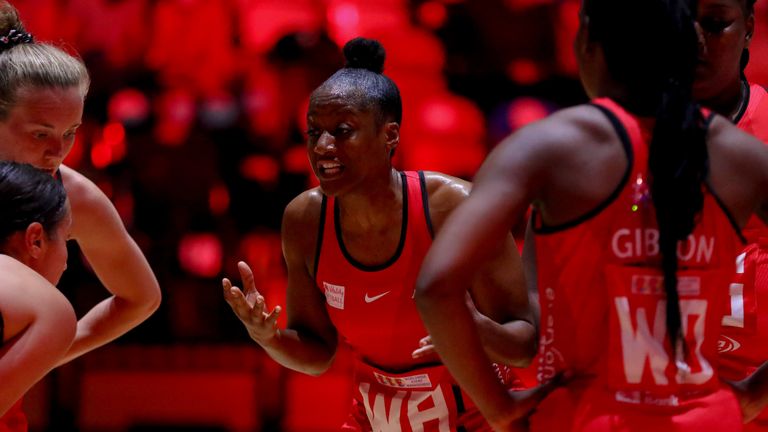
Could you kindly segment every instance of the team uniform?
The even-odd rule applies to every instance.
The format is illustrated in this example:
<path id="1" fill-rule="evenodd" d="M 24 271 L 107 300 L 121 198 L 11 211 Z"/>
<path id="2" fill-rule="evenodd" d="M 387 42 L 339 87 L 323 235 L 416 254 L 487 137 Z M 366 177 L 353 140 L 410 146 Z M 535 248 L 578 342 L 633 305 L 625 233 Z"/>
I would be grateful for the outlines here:
<path id="1" fill-rule="evenodd" d="M 740 409 L 734 394 L 719 381 L 717 346 L 727 289 L 733 270 L 733 251 L 742 240 L 737 229 L 713 192 L 706 187 L 703 208 L 694 232 L 678 246 L 678 289 L 685 348 L 672 346 L 666 331 L 666 300 L 660 263 L 657 226 L 648 186 L 648 150 L 653 124 L 628 113 L 610 99 L 598 99 L 592 103 L 610 119 L 622 141 L 628 160 L 628 167 L 621 182 L 610 196 L 593 210 L 571 222 L 558 226 L 544 226 L 538 214 L 534 215 L 534 235 L 541 313 L 539 374 L 545 381 L 565 371 L 567 383 L 544 398 L 530 419 L 531 431 L 736 431 L 742 429 Z"/>
<path id="2" fill-rule="evenodd" d="M 367 266 L 356 261 L 345 249 L 341 236 L 338 202 L 332 197 L 323 196 L 316 262 L 316 284 L 325 296 L 327 311 L 336 329 L 352 347 L 355 357 L 354 397 L 351 413 L 342 431 L 439 431 L 480 431 L 491 430 L 469 398 L 461 391 L 444 366 L 438 363 L 426 364 L 412 358 L 412 353 L 427 332 L 422 323 L 413 300 L 416 280 L 422 262 L 432 242 L 432 231 L 425 180 L 422 172 L 402 172 L 401 176 L 403 185 L 403 213 L 401 235 L 396 253 L 388 262 L 375 266 Z"/>
<path id="3" fill-rule="evenodd" d="M 749 221 L 743 232 L 749 244 L 739 253 L 736 262 L 736 275 L 729 289 L 729 297 L 726 303 L 726 315 L 723 320 L 723 330 L 719 343 L 721 358 L 720 375 L 727 379 L 740 380 L 749 375 L 768 359 L 768 345 L 764 342 L 768 334 L 768 294 L 768 227 L 754 215 Z M 738 114 L 735 123 L 741 129 L 768 144 L 768 94 L 762 86 L 751 85 L 749 89 L 748 102 L 743 112 Z M 745 426 L 746 431 L 768 431 L 768 412 L 763 412 L 760 416 Z"/>
<path id="4" fill-rule="evenodd" d="M 22 409 L 22 403 L 23 399 L 19 399 L 0 419 L 0 432 L 26 432 L 28 429 L 28 424 L 26 416 Z"/>

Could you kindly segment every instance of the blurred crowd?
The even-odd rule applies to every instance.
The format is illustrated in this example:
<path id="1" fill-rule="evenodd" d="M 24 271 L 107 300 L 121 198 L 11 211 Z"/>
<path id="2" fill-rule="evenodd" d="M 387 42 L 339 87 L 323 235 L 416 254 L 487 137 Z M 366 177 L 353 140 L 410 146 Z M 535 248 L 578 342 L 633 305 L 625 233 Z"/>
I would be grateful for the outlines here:
<path id="1" fill-rule="evenodd" d="M 491 147 L 509 133 L 556 110 L 584 100 L 571 47 L 577 26 L 578 0 L 490 0 L 479 2 L 452 0 L 25 0 L 14 2 L 36 40 L 51 42 L 83 57 L 93 81 L 75 146 L 66 163 L 89 176 L 107 193 L 149 259 L 167 299 L 159 313 L 125 339 L 150 343 L 242 340 L 234 318 L 224 313 L 217 286 L 221 274 L 234 274 L 235 261 L 245 258 L 255 269 L 260 286 L 281 298 L 283 276 L 279 234 L 282 209 L 293 196 L 315 184 L 304 149 L 305 114 L 310 92 L 341 66 L 340 45 L 356 35 L 379 38 L 389 53 L 385 73 L 399 85 L 404 103 L 402 142 L 394 161 L 402 168 L 432 169 L 470 179 Z M 102 295 L 86 264 L 71 263 L 61 288 L 84 309 Z M 768 82 L 768 41 L 761 37 L 768 26 L 758 22 L 748 74 L 753 82 Z M 765 3 L 758 2 L 756 16 L 763 22 L 768 16 Z"/>
<path id="2" fill-rule="evenodd" d="M 385 73 L 399 85 L 404 105 L 402 139 L 394 162 L 401 168 L 432 169 L 470 179 L 492 146 L 511 132 L 560 108 L 584 101 L 571 46 L 578 23 L 578 0 L 14 0 L 29 31 L 40 41 L 53 43 L 84 58 L 93 79 L 75 148 L 65 162 L 95 181 L 113 201 L 130 232 L 146 254 L 165 294 L 162 307 L 152 318 L 116 343 L 156 345 L 177 343 L 248 344 L 247 336 L 220 296 L 220 277 L 237 274 L 234 263 L 245 259 L 254 270 L 258 286 L 274 303 L 283 303 L 285 285 L 279 233 L 283 208 L 296 194 L 316 184 L 305 155 L 305 115 L 309 93 L 343 64 L 339 46 L 358 35 L 380 39 L 388 53 Z M 84 260 L 72 259 L 60 286 L 78 310 L 86 310 L 103 297 L 104 291 Z M 757 34 L 751 45 L 750 81 L 768 84 L 768 14 L 766 2 L 757 2 Z"/>

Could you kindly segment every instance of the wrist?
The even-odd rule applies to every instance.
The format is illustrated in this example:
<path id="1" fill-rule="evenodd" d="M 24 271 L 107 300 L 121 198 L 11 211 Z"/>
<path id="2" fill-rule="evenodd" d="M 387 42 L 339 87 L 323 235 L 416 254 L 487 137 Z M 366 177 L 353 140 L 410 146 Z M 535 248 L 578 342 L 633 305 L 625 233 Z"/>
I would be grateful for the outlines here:
<path id="1" fill-rule="evenodd" d="M 271 349 L 275 347 L 279 342 L 280 337 L 280 333 L 279 329 L 276 329 L 275 332 L 268 336 L 262 334 L 258 335 L 251 333 L 250 336 L 254 341 L 265 349 Z"/>

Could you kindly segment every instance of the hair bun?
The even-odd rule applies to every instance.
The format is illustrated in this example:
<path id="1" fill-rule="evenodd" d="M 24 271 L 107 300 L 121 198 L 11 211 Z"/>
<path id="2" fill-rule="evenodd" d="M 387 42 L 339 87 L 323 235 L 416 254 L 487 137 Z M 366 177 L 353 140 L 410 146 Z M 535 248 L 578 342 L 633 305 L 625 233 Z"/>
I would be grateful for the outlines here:
<path id="1" fill-rule="evenodd" d="M 343 49 L 346 60 L 345 68 L 356 68 L 365 69 L 373 72 L 379 74 L 383 72 L 386 53 L 383 47 L 379 41 L 373 39 L 369 39 L 358 37 L 347 42 Z"/>

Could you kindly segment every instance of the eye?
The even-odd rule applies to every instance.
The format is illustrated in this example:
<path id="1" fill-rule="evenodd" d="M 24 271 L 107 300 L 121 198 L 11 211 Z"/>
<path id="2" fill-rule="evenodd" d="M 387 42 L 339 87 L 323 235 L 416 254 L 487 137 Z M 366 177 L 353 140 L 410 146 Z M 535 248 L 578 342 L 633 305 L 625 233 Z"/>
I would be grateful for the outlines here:
<path id="1" fill-rule="evenodd" d="M 67 139 L 74 139 L 76 135 L 76 131 L 75 130 L 64 133 L 64 138 Z"/>
<path id="2" fill-rule="evenodd" d="M 720 33 L 733 23 L 730 21 L 718 18 L 705 17 L 700 19 L 699 23 L 703 30 L 708 33 L 713 34 Z"/>
<path id="3" fill-rule="evenodd" d="M 49 136 L 47 132 L 33 132 L 32 134 L 34 138 L 40 140 L 45 139 Z"/>
<path id="4" fill-rule="evenodd" d="M 318 139 L 320 136 L 320 131 L 316 129 L 309 129 L 306 131 L 306 135 L 307 135 L 309 139 L 314 140 Z"/>
<path id="5" fill-rule="evenodd" d="M 351 127 L 345 126 L 340 126 L 335 129 L 333 136 L 337 137 L 341 137 L 349 135 L 352 131 Z"/>

